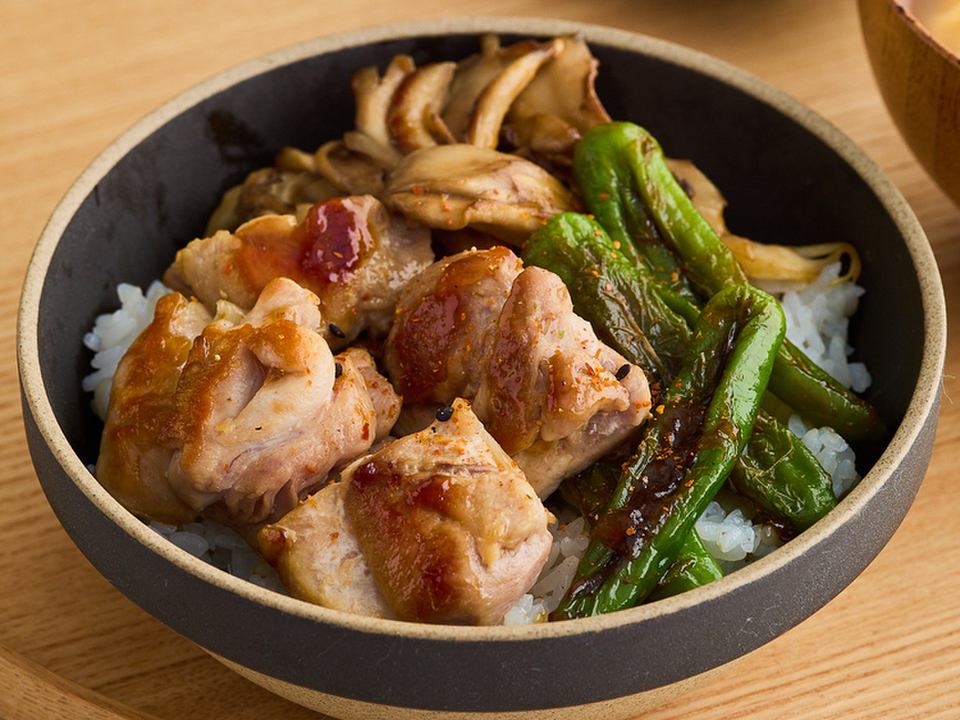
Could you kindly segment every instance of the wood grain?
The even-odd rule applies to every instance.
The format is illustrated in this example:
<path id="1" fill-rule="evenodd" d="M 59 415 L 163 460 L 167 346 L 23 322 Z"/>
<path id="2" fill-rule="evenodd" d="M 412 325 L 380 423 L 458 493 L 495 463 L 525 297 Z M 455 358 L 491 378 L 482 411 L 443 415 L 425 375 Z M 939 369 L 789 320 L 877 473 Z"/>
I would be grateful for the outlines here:
<path id="1" fill-rule="evenodd" d="M 60 718 L 70 718 L 74 720 L 158 720 L 154 717 L 144 714 L 122 705 L 100 694 L 71 682 L 14 652 L 0 645 L 0 675 L 3 691 L 0 695 L 0 711 L 4 720 L 34 720 L 39 717 Z"/>
<path id="2" fill-rule="evenodd" d="M 960 71 L 957 60 L 931 39 L 926 30 L 894 0 L 858 0 L 866 51 L 876 72 L 877 85 L 896 126 L 917 158 L 951 198 L 960 201 L 960 125 L 957 121 L 959 109 L 957 104 L 960 97 Z"/>
<path id="3" fill-rule="evenodd" d="M 0 512 L 0 643 L 64 679 L 141 712 L 172 720 L 317 719 L 317 715 L 275 697 L 240 678 L 133 605 L 97 574 L 67 538 L 45 501 L 30 464 L 22 429 L 15 363 L 15 318 L 20 285 L 34 243 L 54 206 L 83 168 L 116 136 L 161 102 L 220 70 L 281 47 L 321 35 L 384 23 L 455 15 L 545 16 L 591 22 L 654 35 L 715 55 L 769 81 L 811 106 L 859 144 L 902 191 L 927 231 L 940 263 L 949 305 L 951 337 L 939 434 L 930 470 L 914 506 L 887 548 L 847 590 L 807 621 L 756 652 L 731 671 L 705 687 L 649 715 L 648 720 L 712 719 L 960 718 L 960 488 L 955 479 L 960 460 L 957 302 L 960 292 L 960 212 L 932 182 L 903 143 L 886 112 L 867 63 L 854 3 L 831 0 L 689 0 L 682 3 L 642 0 L 464 0 L 457 4 L 436 0 L 355 0 L 350 3 L 153 0 L 33 0 L 0 2 L 0 308 L 8 319 L 0 330 Z M 65 716 L 25 697 L 23 717 L 56 718 Z"/>

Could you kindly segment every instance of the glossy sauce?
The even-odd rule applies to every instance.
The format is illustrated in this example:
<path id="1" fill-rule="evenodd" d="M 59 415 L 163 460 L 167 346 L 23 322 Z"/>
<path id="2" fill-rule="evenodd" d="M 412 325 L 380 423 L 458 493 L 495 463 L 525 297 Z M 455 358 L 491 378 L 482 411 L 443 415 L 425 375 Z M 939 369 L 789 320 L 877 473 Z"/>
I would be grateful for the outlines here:
<path id="1" fill-rule="evenodd" d="M 326 287 L 346 283 L 351 274 L 372 250 L 374 244 L 366 224 L 360 221 L 349 199 L 335 199 L 313 205 L 303 222 L 287 234 L 247 232 L 242 234 L 243 242 L 236 255 L 235 266 L 253 288 L 260 290 L 274 277 L 289 277 L 305 287 L 321 294 Z"/>
<path id="2" fill-rule="evenodd" d="M 666 507 L 670 506 L 682 489 L 685 476 L 695 461 L 705 413 L 709 403 L 709 399 L 666 407 L 661 420 L 662 430 L 654 457 L 649 461 L 641 477 L 642 486 L 636 489 L 625 507 L 601 516 L 596 529 L 596 537 L 609 547 L 620 548 L 628 554 L 631 547 L 641 540 L 654 534 L 658 528 Z"/>
<path id="3" fill-rule="evenodd" d="M 449 476 L 431 475 L 411 489 L 404 489 L 405 479 L 390 465 L 371 460 L 358 466 L 352 476 L 347 503 L 348 511 L 355 526 L 377 527 L 383 538 L 388 538 L 394 551 L 384 558 L 391 582 L 377 581 L 398 618 L 413 621 L 456 621 L 456 604 L 461 591 L 455 567 L 448 559 L 461 552 L 452 536 L 424 523 L 425 515 L 444 514 L 452 487 Z M 411 542 L 411 538 L 421 532 L 429 537 L 430 542 Z M 364 552 L 377 551 L 368 547 Z M 372 562 L 371 567 L 375 567 L 380 563 Z"/>
<path id="4" fill-rule="evenodd" d="M 397 387 L 407 402 L 418 402 L 429 398 L 430 392 L 449 378 L 449 365 L 446 361 L 454 348 L 463 347 L 465 338 L 472 334 L 478 336 L 477 328 L 486 328 L 492 320 L 485 315 L 498 316 L 509 289 L 505 287 L 502 300 L 491 298 L 487 307 L 472 300 L 484 278 L 494 278 L 502 261 L 500 256 L 511 254 L 507 249 L 498 247 L 485 254 L 467 255 L 447 267 L 440 276 L 433 291 L 423 296 L 417 305 L 396 319 L 400 330 L 394 335 L 394 348 L 401 371 Z M 486 349 L 478 347 L 472 349 L 478 359 Z"/>
<path id="5" fill-rule="evenodd" d="M 715 440 L 703 437 L 703 424 L 717 385 L 721 378 L 734 347 L 740 323 L 730 323 L 712 361 L 701 364 L 693 396 L 662 405 L 656 428 L 649 433 L 645 442 L 656 442 L 656 448 L 643 449 L 633 462 L 642 463 L 636 483 L 622 507 L 601 514 L 594 529 L 594 537 L 613 552 L 604 565 L 595 572 L 577 581 L 571 589 L 571 595 L 593 594 L 620 568 L 636 556 L 670 516 L 687 486 L 686 475 L 697 461 L 698 449 Z"/>

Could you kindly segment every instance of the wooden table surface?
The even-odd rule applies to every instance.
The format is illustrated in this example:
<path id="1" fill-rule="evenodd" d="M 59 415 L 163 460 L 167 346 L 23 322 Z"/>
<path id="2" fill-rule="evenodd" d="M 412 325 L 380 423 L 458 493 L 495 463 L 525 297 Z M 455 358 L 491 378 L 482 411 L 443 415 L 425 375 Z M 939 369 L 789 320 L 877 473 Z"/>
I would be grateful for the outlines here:
<path id="1" fill-rule="evenodd" d="M 413 0 L 332 2 L 227 0 L 0 0 L 0 311 L 6 319 L 0 331 L 0 501 L 0 643 L 62 677 L 162 720 L 319 718 L 243 680 L 133 605 L 94 570 L 60 528 L 38 485 L 24 441 L 15 362 L 15 322 L 20 286 L 33 246 L 54 206 L 77 176 L 112 139 L 161 102 L 221 70 L 264 53 L 314 37 L 377 24 L 456 15 L 540 16 L 592 22 L 657 36 L 718 56 L 772 83 L 811 106 L 859 144 L 888 175 L 915 210 L 937 253 L 953 320 L 939 433 L 930 470 L 914 506 L 886 549 L 849 588 L 819 612 L 702 689 L 646 716 L 649 720 L 827 718 L 960 718 L 960 424 L 956 312 L 960 289 L 960 211 L 936 187 L 912 157 L 889 120 L 868 67 L 853 0 L 489 0 Z M 28 707 L 21 717 L 37 717 Z"/>

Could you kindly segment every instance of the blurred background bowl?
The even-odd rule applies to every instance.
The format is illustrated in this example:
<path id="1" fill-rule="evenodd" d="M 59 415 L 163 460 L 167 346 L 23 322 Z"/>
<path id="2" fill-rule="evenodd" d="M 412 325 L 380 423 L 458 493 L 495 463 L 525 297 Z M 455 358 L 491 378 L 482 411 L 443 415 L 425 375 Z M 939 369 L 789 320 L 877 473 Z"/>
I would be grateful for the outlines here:
<path id="1" fill-rule="evenodd" d="M 484 18 L 418 23 L 353 32 L 294 47 L 228 71 L 168 102 L 124 134 L 91 165 L 57 207 L 37 246 L 24 283 L 18 326 L 18 357 L 27 436 L 36 471 L 51 506 L 73 541 L 101 573 L 133 602 L 246 677 L 307 707 L 345 718 L 437 718 L 454 713 L 553 718 L 574 707 L 577 719 L 632 717 L 700 683 L 809 617 L 851 583 L 888 542 L 912 503 L 931 459 L 946 343 L 944 299 L 933 254 L 915 217 L 894 187 L 854 144 L 818 116 L 774 88 L 720 61 L 669 43 L 608 28 L 552 21 Z M 354 126 L 349 76 L 360 67 L 384 64 L 400 52 L 419 62 L 462 58 L 476 51 L 480 32 L 498 32 L 504 42 L 582 32 L 601 64 L 597 89 L 612 117 L 644 124 L 672 156 L 693 158 L 730 200 L 729 225 L 740 235 L 802 245 L 812 237 L 851 241 L 862 256 L 865 293 L 850 339 L 874 377 L 868 395 L 891 429 L 889 444 L 859 454 L 864 479 L 827 517 L 781 549 L 748 567 L 692 592 L 607 616 L 523 627 L 441 627 L 350 616 L 283 596 L 221 572 L 161 538 L 119 505 L 91 476 L 102 429 L 80 384 L 91 358 L 81 342 L 97 315 L 115 309 L 115 286 L 122 281 L 144 286 L 162 274 L 178 248 L 200 233 L 223 191 L 271 160 L 284 144 L 311 150 Z"/>
<path id="2" fill-rule="evenodd" d="M 863 37 L 875 78 L 891 117 L 916 158 L 950 198 L 960 205 L 960 58 L 957 54 L 957 44 L 960 40 L 960 20 L 948 27 L 946 9 L 950 0 L 858 0 Z M 960 18 L 960 8 L 952 11 L 952 17 Z"/>

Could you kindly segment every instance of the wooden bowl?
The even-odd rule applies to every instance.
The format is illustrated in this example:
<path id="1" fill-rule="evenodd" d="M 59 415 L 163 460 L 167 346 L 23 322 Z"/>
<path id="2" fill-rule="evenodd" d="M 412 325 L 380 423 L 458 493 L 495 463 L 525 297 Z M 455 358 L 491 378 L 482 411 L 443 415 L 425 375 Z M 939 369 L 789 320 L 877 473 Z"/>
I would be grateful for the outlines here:
<path id="1" fill-rule="evenodd" d="M 858 0 L 863 36 L 876 81 L 889 112 L 900 132 L 917 159 L 948 196 L 960 204 L 960 59 L 937 40 L 917 18 L 914 0 Z"/>
<path id="2" fill-rule="evenodd" d="M 481 18 L 408 24 L 353 32 L 293 47 L 223 73 L 174 99 L 130 129 L 87 169 L 56 209 L 36 248 L 24 285 L 18 327 L 18 356 L 27 436 L 39 480 L 64 529 L 97 569 L 134 603 L 241 674 L 303 705 L 343 718 L 632 718 L 711 677 L 815 613 L 854 580 L 890 539 L 913 501 L 932 454 L 946 345 L 945 301 L 934 256 L 919 223 L 897 190 L 853 143 L 808 109 L 761 81 L 708 56 L 657 40 L 607 28 L 542 20 Z M 446 627 L 347 615 L 272 592 L 210 566 L 153 532 L 116 502 L 90 474 L 102 429 L 80 384 L 91 359 L 81 340 L 99 314 L 115 309 L 118 282 L 145 285 L 162 274 L 178 248 L 201 232 L 221 193 L 286 145 L 312 148 L 354 126 L 348 78 L 357 69 L 407 52 L 418 60 L 459 59 L 476 51 L 482 32 L 496 32 L 507 42 L 581 32 L 601 62 L 597 90 L 613 117 L 643 123 L 676 157 L 692 157 L 730 198 L 730 227 L 742 235 L 799 244 L 827 229 L 857 246 L 863 262 L 864 302 L 851 327 L 851 341 L 875 378 L 867 397 L 878 409 L 892 433 L 887 444 L 862 455 L 862 482 L 818 524 L 751 566 L 694 591 L 606 616 L 519 627 Z M 214 133 L 210 125 L 226 118 L 243 133 Z"/>

